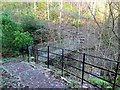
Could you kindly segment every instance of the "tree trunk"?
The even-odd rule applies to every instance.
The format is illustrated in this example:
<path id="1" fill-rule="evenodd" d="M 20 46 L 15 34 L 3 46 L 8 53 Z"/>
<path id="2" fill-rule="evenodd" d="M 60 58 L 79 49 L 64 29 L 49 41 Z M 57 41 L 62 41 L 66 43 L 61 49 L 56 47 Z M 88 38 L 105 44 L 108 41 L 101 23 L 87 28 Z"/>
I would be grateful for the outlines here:
<path id="1" fill-rule="evenodd" d="M 118 24 L 118 39 L 119 37 L 118 42 L 119 43 L 118 46 L 119 44 L 118 49 L 118 61 L 120 61 L 120 11 L 119 11 Z M 118 81 L 119 83 L 118 83 L 120 86 L 120 76 L 118 77 Z M 120 62 L 119 65 L 119 70 L 118 68 L 119 71 L 118 72 L 120 73 Z"/>
<path id="2" fill-rule="evenodd" d="M 118 37 L 119 39 L 118 40 L 119 46 L 118 49 L 119 47 L 118 52 L 118 61 L 120 61 L 120 11 L 119 11 L 118 24 Z"/>
<path id="3" fill-rule="evenodd" d="M 62 13 L 63 1 L 61 0 L 60 3 L 60 12 L 59 21 L 61 25 L 62 19 Z"/>
<path id="4" fill-rule="evenodd" d="M 36 0 L 34 0 L 34 10 L 36 13 Z"/>
<path id="5" fill-rule="evenodd" d="M 62 31 L 61 29 L 62 17 L 62 10 L 63 4 L 63 0 L 60 0 L 60 4 L 59 11 L 60 9 L 59 18 L 59 31 L 60 29 L 59 34 L 60 43 L 63 43 L 61 41 L 63 33 L 62 35 Z"/>
<path id="6" fill-rule="evenodd" d="M 49 13 L 49 1 L 47 0 L 47 12 L 48 16 L 47 19 L 50 20 Z"/>
<path id="7" fill-rule="evenodd" d="M 96 5 L 96 0 L 94 0 L 93 4 L 94 2 L 93 7 L 93 15 L 95 15 L 95 11 Z"/>

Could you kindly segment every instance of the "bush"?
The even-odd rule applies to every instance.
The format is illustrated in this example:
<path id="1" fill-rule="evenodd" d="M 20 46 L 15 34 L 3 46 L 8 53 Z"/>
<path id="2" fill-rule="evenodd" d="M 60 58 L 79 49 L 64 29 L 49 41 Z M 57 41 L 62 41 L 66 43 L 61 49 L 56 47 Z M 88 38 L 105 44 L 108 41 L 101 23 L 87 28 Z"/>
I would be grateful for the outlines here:
<path id="1" fill-rule="evenodd" d="M 13 42 L 16 47 L 18 48 L 28 45 L 32 44 L 32 38 L 31 38 L 29 33 L 28 32 L 24 32 L 16 31 L 14 34 L 15 38 Z"/>
<path id="2" fill-rule="evenodd" d="M 36 19 L 32 16 L 28 15 L 24 15 L 22 19 L 21 25 L 23 29 L 25 32 L 29 32 L 31 37 L 33 38 L 34 44 L 36 44 L 40 43 L 40 39 L 38 38 L 40 38 L 44 37 L 46 33 L 47 33 L 45 29 L 47 24 L 46 23 L 45 21 L 40 20 Z M 41 37 L 41 36 L 42 36 L 42 37 Z"/>
<path id="3" fill-rule="evenodd" d="M 26 44 L 30 44 L 32 40 L 27 32 L 23 32 L 22 29 L 22 27 L 11 19 L 8 14 L 4 13 L 1 14 L 2 20 L 1 19 L 2 23 L 2 55 L 3 57 L 7 57 L 16 56 L 14 55 L 18 54 L 18 50 L 24 43 L 24 45 Z"/>
<path id="4" fill-rule="evenodd" d="M 35 32 L 35 30 L 43 28 L 41 29 L 45 29 L 45 27 L 46 27 L 44 22 L 42 21 L 37 20 L 33 17 L 28 15 L 24 15 L 26 16 L 23 16 L 21 24 L 22 27 L 25 32 L 27 31 L 28 32 L 31 34 L 34 32 Z"/>

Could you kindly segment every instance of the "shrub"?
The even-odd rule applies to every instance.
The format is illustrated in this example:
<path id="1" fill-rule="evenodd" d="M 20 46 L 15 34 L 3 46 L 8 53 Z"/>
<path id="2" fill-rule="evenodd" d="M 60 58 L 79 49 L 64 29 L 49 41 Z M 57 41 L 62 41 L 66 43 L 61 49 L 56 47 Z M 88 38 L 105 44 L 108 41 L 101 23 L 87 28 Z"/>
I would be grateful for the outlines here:
<path id="1" fill-rule="evenodd" d="M 16 56 L 14 55 L 18 54 L 18 50 L 21 45 L 24 44 L 24 45 L 30 43 L 32 40 L 27 32 L 23 32 L 22 29 L 22 27 L 17 23 L 10 18 L 8 14 L 4 13 L 1 14 L 2 20 L 1 18 L 2 24 L 2 55 L 3 57 L 7 57 Z"/>
<path id="2" fill-rule="evenodd" d="M 32 38 L 31 38 L 29 33 L 27 32 L 23 32 L 17 31 L 14 33 L 15 39 L 13 41 L 14 45 L 18 48 L 28 45 L 32 44 Z"/>
<path id="3" fill-rule="evenodd" d="M 44 22 L 42 21 L 40 21 L 31 16 L 27 15 L 23 16 L 21 24 L 22 27 L 25 32 L 27 31 L 28 32 L 31 34 L 31 33 L 35 32 L 35 30 L 43 28 L 41 29 L 44 29 L 46 27 Z"/>
<path id="4" fill-rule="evenodd" d="M 40 39 L 38 38 L 43 38 L 45 35 L 47 33 L 45 27 L 46 29 L 46 25 L 47 25 L 45 21 L 40 20 L 36 19 L 32 16 L 28 15 L 23 15 L 22 21 L 21 24 L 22 27 L 24 32 L 29 32 L 31 37 L 33 38 L 34 44 L 36 44 L 40 43 Z"/>

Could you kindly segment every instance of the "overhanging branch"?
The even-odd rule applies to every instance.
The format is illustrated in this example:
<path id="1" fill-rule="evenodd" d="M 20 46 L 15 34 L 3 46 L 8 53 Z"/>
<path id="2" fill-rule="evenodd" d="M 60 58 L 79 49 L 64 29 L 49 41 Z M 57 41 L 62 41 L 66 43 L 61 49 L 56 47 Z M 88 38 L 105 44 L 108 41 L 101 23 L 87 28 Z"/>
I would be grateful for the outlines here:
<path id="1" fill-rule="evenodd" d="M 101 28 L 95 16 L 92 12 L 89 6 L 87 7 L 89 8 L 91 15 L 92 13 L 92 15 L 94 19 L 94 20 L 99 28 Z"/>
<path id="2" fill-rule="evenodd" d="M 116 38 L 120 40 L 115 31 L 114 30 L 115 26 L 115 22 L 114 19 L 115 21 L 113 14 L 111 7 L 112 2 L 110 3 L 109 3 L 110 15 L 111 13 L 112 21 L 112 29 L 111 29 L 113 33 L 116 37 Z"/>

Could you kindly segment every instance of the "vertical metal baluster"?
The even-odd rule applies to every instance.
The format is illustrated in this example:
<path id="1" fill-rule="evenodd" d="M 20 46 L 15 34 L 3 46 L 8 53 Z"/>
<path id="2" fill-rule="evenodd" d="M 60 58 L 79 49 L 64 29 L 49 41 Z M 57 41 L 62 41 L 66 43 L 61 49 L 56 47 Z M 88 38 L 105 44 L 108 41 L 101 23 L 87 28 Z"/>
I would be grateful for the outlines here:
<path id="1" fill-rule="evenodd" d="M 27 44 L 27 51 L 28 63 L 29 61 L 29 46 Z"/>
<path id="2" fill-rule="evenodd" d="M 47 65 L 49 69 L 49 45 L 48 47 L 48 65 Z"/>
<path id="3" fill-rule="evenodd" d="M 62 59 L 61 57 L 62 63 L 62 77 L 63 77 L 64 65 L 64 49 L 62 49 Z"/>
<path id="4" fill-rule="evenodd" d="M 35 62 L 36 64 L 36 52 L 37 52 L 35 47 L 34 48 L 34 52 Z"/>
<path id="5" fill-rule="evenodd" d="M 81 84 L 83 85 L 83 80 L 84 82 L 83 78 L 84 80 L 84 70 L 85 58 L 85 52 L 83 55 L 83 59 L 82 70 L 82 80 Z"/>
<path id="6" fill-rule="evenodd" d="M 115 90 L 115 87 L 117 75 L 119 64 L 119 62 L 117 62 L 117 66 L 115 72 L 114 82 L 113 86 L 113 90 Z"/>
<path id="7" fill-rule="evenodd" d="M 38 48 L 37 50 L 37 54 L 36 59 L 37 57 L 36 62 L 37 64 L 38 62 Z"/>

